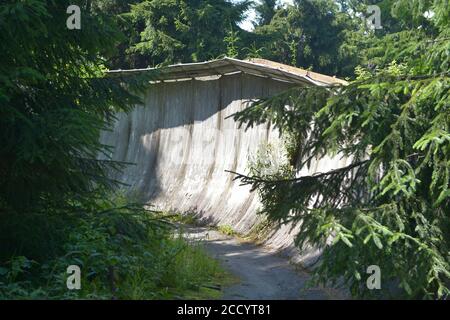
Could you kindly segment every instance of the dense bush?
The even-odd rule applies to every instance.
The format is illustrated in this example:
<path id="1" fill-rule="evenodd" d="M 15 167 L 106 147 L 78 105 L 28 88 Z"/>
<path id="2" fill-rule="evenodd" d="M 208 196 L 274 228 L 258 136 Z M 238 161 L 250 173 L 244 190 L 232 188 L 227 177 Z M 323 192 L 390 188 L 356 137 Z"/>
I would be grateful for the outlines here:
<path id="1" fill-rule="evenodd" d="M 80 298 L 99 299 L 153 299 L 160 298 L 216 296 L 219 292 L 207 292 L 202 288 L 220 280 L 224 274 L 216 261 L 206 255 L 199 243 L 189 241 L 183 238 L 180 231 L 175 230 L 172 224 L 163 219 L 159 213 L 143 209 L 141 205 L 131 205 L 123 198 L 119 201 L 98 201 L 96 211 L 50 217 L 46 215 L 10 216 L 1 218 L 0 231 L 2 243 L 11 244 L 8 248 L 4 247 L 0 264 L 0 299 L 76 299 Z M 68 290 L 66 286 L 67 268 L 70 264 L 81 267 L 81 290 Z"/>

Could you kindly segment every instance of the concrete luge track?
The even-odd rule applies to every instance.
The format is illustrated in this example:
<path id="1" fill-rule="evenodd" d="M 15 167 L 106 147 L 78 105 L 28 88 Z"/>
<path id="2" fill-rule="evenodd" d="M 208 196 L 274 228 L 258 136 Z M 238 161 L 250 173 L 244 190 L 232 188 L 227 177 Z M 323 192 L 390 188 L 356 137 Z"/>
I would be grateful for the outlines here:
<path id="1" fill-rule="evenodd" d="M 279 137 L 277 131 L 266 124 L 257 126 L 246 131 L 231 119 L 227 117 L 249 105 L 251 100 L 276 94 L 296 84 L 255 76 L 241 72 L 202 80 L 193 79 L 184 81 L 162 82 L 150 85 L 145 95 L 144 106 L 137 106 L 129 115 L 121 114 L 112 131 L 102 133 L 102 142 L 115 147 L 112 157 L 113 160 L 135 163 L 114 177 L 130 186 L 131 190 L 138 192 L 146 202 L 150 203 L 161 209 L 196 213 L 199 219 L 215 225 L 219 224 L 230 225 L 237 232 L 246 235 L 262 218 L 256 214 L 259 206 L 259 201 L 256 192 L 250 193 L 248 186 L 241 186 L 227 170 L 246 173 L 247 169 L 248 157 L 254 155 L 262 144 L 269 143 L 277 144 Z M 298 252 L 293 246 L 293 235 L 296 231 L 287 226 L 283 226 L 266 237 L 265 244 L 270 247 L 287 253 L 306 265 L 316 260 L 317 250 L 308 249 Z M 310 169 L 303 171 L 310 173 L 327 170 L 343 165 L 345 161 L 330 160 L 313 163 Z"/>

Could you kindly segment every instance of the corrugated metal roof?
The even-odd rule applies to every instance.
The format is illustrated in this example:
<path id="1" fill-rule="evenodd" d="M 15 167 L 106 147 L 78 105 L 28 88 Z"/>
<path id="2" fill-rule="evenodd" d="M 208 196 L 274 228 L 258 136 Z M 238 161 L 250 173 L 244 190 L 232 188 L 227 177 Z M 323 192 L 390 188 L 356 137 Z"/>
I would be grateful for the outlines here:
<path id="1" fill-rule="evenodd" d="M 239 72 L 260 76 L 293 83 L 298 83 L 321 86 L 347 84 L 346 81 L 333 77 L 270 61 L 263 59 L 240 60 L 226 57 L 222 59 L 196 63 L 177 64 L 158 68 L 133 69 L 129 70 L 113 70 L 108 73 L 113 74 L 127 74 L 147 72 L 155 72 L 155 80 L 175 80 L 204 77 L 218 75 L 224 75 Z"/>

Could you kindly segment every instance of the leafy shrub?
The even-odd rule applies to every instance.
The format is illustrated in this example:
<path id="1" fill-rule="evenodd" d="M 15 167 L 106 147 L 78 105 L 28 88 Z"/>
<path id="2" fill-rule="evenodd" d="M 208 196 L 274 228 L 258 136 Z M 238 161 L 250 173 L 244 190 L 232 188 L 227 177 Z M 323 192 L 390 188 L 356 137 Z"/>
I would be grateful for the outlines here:
<path id="1" fill-rule="evenodd" d="M 17 236 L 17 239 L 7 239 L 11 225 L 15 225 L 19 236 L 30 230 L 29 225 L 15 223 L 16 217 L 9 216 L 8 223 L 0 227 L 6 229 L 1 238 L 8 243 L 14 243 L 10 248 L 20 248 L 14 251 L 2 251 L 3 259 L 0 265 L 0 299 L 112 299 L 147 299 L 170 298 L 198 290 L 202 286 L 221 276 L 222 272 L 217 261 L 207 256 L 199 244 L 189 242 L 176 232 L 171 224 L 161 218 L 159 213 L 147 210 L 137 204 L 124 204 L 126 199 L 120 198 L 113 201 L 99 201 L 97 210 L 93 212 L 78 213 L 62 219 L 60 215 L 53 220 L 46 220 L 46 215 L 35 215 L 32 220 L 42 231 L 30 233 L 35 244 L 25 237 Z M 71 265 L 78 265 L 81 270 L 81 289 L 70 291 L 66 288 L 67 268 Z M 48 231 L 52 236 L 48 238 L 44 231 Z M 23 245 L 15 242 L 18 238 Z"/>
<path id="2" fill-rule="evenodd" d="M 218 231 L 226 235 L 231 236 L 235 235 L 236 233 L 233 228 L 229 225 L 219 225 L 217 228 Z"/>

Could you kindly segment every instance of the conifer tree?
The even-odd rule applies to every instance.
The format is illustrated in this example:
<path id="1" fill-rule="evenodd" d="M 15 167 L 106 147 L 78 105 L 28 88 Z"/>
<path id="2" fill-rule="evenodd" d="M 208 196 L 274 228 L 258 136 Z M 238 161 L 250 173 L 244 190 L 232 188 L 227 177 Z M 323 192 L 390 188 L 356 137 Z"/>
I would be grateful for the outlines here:
<path id="1" fill-rule="evenodd" d="M 219 0 L 144 0 L 132 6 L 130 12 L 123 15 L 129 25 L 132 25 L 126 52 L 126 59 L 132 67 L 146 67 L 167 64 L 204 61 L 214 59 L 227 53 L 227 45 L 224 41 L 230 29 L 237 33 L 241 30 L 238 25 L 243 19 L 250 4 L 248 0 L 237 1 Z"/>
<path id="2" fill-rule="evenodd" d="M 92 204 L 101 190 L 108 190 L 115 183 L 107 178 L 107 172 L 121 165 L 108 161 L 98 161 L 98 155 L 109 149 L 98 141 L 100 131 L 106 128 L 116 112 L 129 110 L 139 99 L 131 92 L 138 89 L 143 82 L 136 78 L 131 79 L 106 77 L 105 60 L 113 50 L 120 34 L 112 18 L 93 10 L 91 1 L 52 1 L 40 0 L 20 1 L 8 0 L 2 2 L 0 9 L 0 134 L 2 141 L 0 148 L 0 214 L 42 212 L 49 214 L 54 211 L 63 211 L 76 203 Z M 81 29 L 70 30 L 65 23 L 69 16 L 66 12 L 69 5 L 78 5 L 81 10 Z"/>
<path id="3" fill-rule="evenodd" d="M 322 283 L 343 281 L 355 296 L 385 296 L 393 294 L 413 298 L 445 298 L 449 295 L 450 267 L 450 54 L 450 26 L 448 1 L 397 0 L 391 2 L 390 14 L 396 19 L 395 26 L 402 26 L 400 31 L 366 34 L 371 43 L 367 49 L 368 65 L 356 69 L 357 78 L 346 86 L 293 88 L 277 96 L 257 102 L 247 109 L 236 114 L 234 119 L 248 126 L 270 121 L 292 140 L 290 144 L 298 147 L 291 154 L 300 169 L 308 167 L 312 159 L 320 159 L 327 155 L 350 158 L 348 166 L 308 176 L 291 176 L 286 180 L 284 173 L 270 174 L 236 175 L 259 192 L 263 205 L 262 212 L 272 220 L 281 223 L 290 222 L 301 226 L 295 242 L 301 248 L 307 243 L 321 248 L 323 253 L 315 273 L 315 280 Z M 382 290 L 369 290 L 366 286 L 366 269 L 372 265 L 379 265 L 382 273 Z"/>

